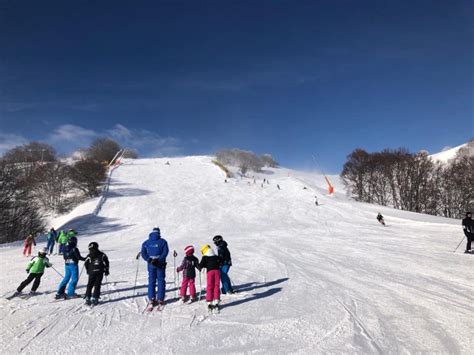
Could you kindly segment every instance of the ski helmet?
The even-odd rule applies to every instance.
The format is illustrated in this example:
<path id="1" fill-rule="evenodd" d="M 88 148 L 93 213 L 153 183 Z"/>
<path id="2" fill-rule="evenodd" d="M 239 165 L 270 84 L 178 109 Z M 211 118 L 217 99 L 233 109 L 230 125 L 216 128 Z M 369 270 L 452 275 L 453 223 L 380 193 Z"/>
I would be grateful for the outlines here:
<path id="1" fill-rule="evenodd" d="M 48 249 L 46 248 L 41 248 L 43 249 L 39 250 L 39 254 L 44 255 L 46 255 L 48 253 Z"/>
<path id="2" fill-rule="evenodd" d="M 160 232 L 160 228 L 158 226 L 154 226 L 153 229 L 153 231 L 157 231 Z"/>
<path id="3" fill-rule="evenodd" d="M 217 235 L 213 237 L 213 241 L 216 245 L 217 244 L 223 241 L 223 237 L 219 235 Z"/>
<path id="4" fill-rule="evenodd" d="M 78 241 L 77 238 L 78 237 L 72 236 L 69 240 L 67 244 L 71 246 L 76 246 Z"/>
<path id="5" fill-rule="evenodd" d="M 99 246 L 97 242 L 91 242 L 90 244 L 89 242 L 88 249 L 93 250 L 98 250 Z"/>
<path id="6" fill-rule="evenodd" d="M 194 248 L 191 244 L 190 246 L 186 246 L 184 249 L 186 255 L 192 255 L 194 252 Z"/>
<path id="7" fill-rule="evenodd" d="M 204 255 L 212 248 L 207 244 L 203 245 L 200 249 L 201 253 Z"/>

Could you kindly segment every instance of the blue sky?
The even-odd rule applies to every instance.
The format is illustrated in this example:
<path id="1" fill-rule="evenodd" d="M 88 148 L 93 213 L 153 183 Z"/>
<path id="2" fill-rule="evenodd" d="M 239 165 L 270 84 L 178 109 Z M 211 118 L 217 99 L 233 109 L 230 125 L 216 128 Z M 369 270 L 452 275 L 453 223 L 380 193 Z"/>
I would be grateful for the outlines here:
<path id="1" fill-rule="evenodd" d="M 433 152 L 464 143 L 473 136 L 473 6 L 471 1 L 176 1 L 8 1 L 0 1 L 0 154 L 12 146 L 32 140 L 46 141 L 63 154 L 85 146 L 98 136 L 109 136 L 147 156 L 210 154 L 223 147 L 235 147 L 260 153 L 270 153 L 283 165 L 295 168 L 314 167 L 311 156 L 316 153 L 320 164 L 328 172 L 339 173 L 346 157 L 355 147 L 372 151 L 403 146 L 414 152 L 424 149 Z"/>

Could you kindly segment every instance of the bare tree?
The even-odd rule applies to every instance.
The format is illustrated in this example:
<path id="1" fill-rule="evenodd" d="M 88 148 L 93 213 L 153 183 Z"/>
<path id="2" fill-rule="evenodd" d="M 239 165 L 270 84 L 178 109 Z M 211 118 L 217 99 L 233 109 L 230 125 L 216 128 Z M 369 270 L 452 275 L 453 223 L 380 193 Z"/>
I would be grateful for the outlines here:
<path id="1" fill-rule="evenodd" d="M 105 166 L 101 163 L 97 161 L 91 160 L 83 160 L 75 163 L 73 167 L 70 170 L 69 176 L 72 181 L 72 186 L 82 191 L 86 195 L 90 197 L 94 197 L 99 195 L 98 187 L 103 184 L 106 178 L 106 170 Z"/>
<path id="2" fill-rule="evenodd" d="M 3 159 L 11 163 L 22 163 L 45 162 L 56 161 L 56 153 L 55 149 L 51 146 L 45 143 L 37 142 L 31 142 L 22 146 L 18 146 L 8 151 L 4 154 Z"/>
<path id="3" fill-rule="evenodd" d="M 116 154 L 121 148 L 119 144 L 113 140 L 106 138 L 98 138 L 91 143 L 91 146 L 88 148 L 86 157 L 90 160 L 95 160 L 99 162 L 109 163 L 113 159 Z"/>
<path id="4" fill-rule="evenodd" d="M 45 227 L 43 219 L 39 212 L 39 207 L 24 184 L 24 169 L 15 164 L 13 164 L 4 160 L 0 160 L 0 243 L 8 242 L 22 239 L 28 234 L 42 232 Z"/>

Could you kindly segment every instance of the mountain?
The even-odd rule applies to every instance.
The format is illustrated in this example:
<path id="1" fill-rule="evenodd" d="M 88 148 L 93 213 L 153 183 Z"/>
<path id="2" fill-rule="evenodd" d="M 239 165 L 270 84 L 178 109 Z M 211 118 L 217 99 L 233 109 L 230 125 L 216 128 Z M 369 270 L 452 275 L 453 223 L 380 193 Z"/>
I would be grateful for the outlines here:
<path id="1" fill-rule="evenodd" d="M 338 176 L 329 176 L 337 192 L 328 197 L 325 181 L 321 175 L 287 169 L 267 169 L 262 173 L 225 180 L 224 174 L 207 156 L 166 159 L 148 159 L 126 160 L 110 174 L 110 184 L 103 197 L 91 200 L 52 222 L 56 228 L 75 228 L 78 232 L 80 250 L 85 255 L 88 243 L 96 241 L 111 261 L 110 274 L 102 288 L 102 303 L 94 308 L 86 307 L 81 299 L 53 301 L 60 278 L 56 271 L 47 268 L 38 291 L 43 293 L 25 300 L 20 298 L 0 299 L 0 347 L 4 353 L 161 353 L 168 354 L 199 353 L 361 353 L 470 353 L 472 349 L 472 305 L 474 256 L 462 253 L 464 243 L 454 252 L 463 235 L 459 221 L 381 207 L 348 199 Z M 184 247 L 192 243 L 197 250 L 218 233 L 229 243 L 233 264 L 229 273 L 237 293 L 222 296 L 222 313 L 208 316 L 204 300 L 187 306 L 178 302 L 174 266 L 182 260 Z M 159 226 L 172 251 L 176 250 L 179 257 L 168 256 L 166 305 L 163 311 L 145 315 L 147 274 L 145 262 L 134 258 L 155 224 Z M 0 294 L 10 294 L 26 276 L 25 267 L 28 259 L 21 256 L 22 243 L 13 243 L 1 247 Z M 57 271 L 63 273 L 64 263 L 60 256 L 54 255 L 50 257 Z M 76 292 L 84 293 L 87 276 L 83 271 Z M 375 218 L 379 210 L 385 217 L 387 227 L 380 225 Z M 204 276 L 196 281 L 198 292 L 205 283 Z M 44 240 L 40 240 L 35 251 L 44 246 Z M 320 206 L 313 204 L 317 194 Z"/>

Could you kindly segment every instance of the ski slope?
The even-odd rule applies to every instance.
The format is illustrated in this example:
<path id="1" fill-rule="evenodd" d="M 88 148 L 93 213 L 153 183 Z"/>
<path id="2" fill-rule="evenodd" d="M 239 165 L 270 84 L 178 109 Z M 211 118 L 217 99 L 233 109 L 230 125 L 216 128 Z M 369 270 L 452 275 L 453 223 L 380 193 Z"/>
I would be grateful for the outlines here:
<path id="1" fill-rule="evenodd" d="M 46 270 L 39 291 L 44 293 L 29 299 L 0 299 L 0 349 L 3 354 L 32 354 L 87 353 L 91 354 L 286 353 L 306 354 L 327 353 L 371 354 L 440 353 L 473 354 L 473 276 L 474 256 L 463 254 L 464 242 L 455 254 L 454 249 L 463 236 L 459 221 L 384 208 L 347 199 L 338 177 L 330 177 L 337 190 L 333 197 L 326 196 L 326 184 L 320 175 L 283 169 L 270 169 L 249 179 L 233 178 L 224 184 L 224 173 L 211 162 L 212 157 L 186 157 L 184 158 L 127 160 L 112 173 L 109 189 L 104 198 L 91 200 L 53 222 L 56 228 L 75 228 L 79 233 L 79 249 L 86 255 L 88 242 L 97 241 L 111 261 L 110 275 L 102 289 L 102 303 L 94 308 L 84 307 L 82 299 L 53 301 L 60 278 L 52 269 Z M 230 275 L 238 294 L 222 296 L 222 312 L 218 315 L 207 315 L 205 300 L 187 306 L 179 303 L 174 282 L 173 256 L 168 257 L 167 280 L 167 304 L 162 312 L 142 314 L 146 301 L 147 275 L 145 261 L 135 261 L 135 256 L 154 225 L 158 225 L 171 250 L 178 251 L 177 263 L 182 260 L 184 247 L 192 243 L 198 251 L 203 243 L 212 244 L 212 237 L 220 233 L 228 243 L 233 259 Z M 4 295 L 14 290 L 25 277 L 27 258 L 21 257 L 21 242 L 0 247 L 0 293 Z M 64 265 L 60 256 L 50 256 L 55 268 L 63 273 Z M 378 210 L 384 215 L 388 226 L 383 228 L 375 219 Z M 86 273 L 79 280 L 78 293 L 85 293 Z M 320 206 L 314 206 L 314 195 L 318 196 Z M 134 291 L 134 283 L 138 265 L 138 283 Z M 93 212 L 99 203 L 102 207 L 96 216 Z M 263 178 L 269 179 L 269 184 L 261 185 Z M 36 249 L 45 245 L 43 240 Z"/>

